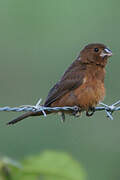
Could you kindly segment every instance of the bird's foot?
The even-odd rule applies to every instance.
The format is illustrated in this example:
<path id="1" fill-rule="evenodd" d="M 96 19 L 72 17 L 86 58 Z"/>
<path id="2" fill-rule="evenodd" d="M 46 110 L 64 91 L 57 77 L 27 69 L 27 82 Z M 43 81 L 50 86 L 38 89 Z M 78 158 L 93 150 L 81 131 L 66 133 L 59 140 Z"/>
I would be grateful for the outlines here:
<path id="1" fill-rule="evenodd" d="M 58 112 L 58 113 L 61 117 L 61 122 L 65 122 L 65 113 L 63 112 Z"/>
<path id="2" fill-rule="evenodd" d="M 94 114 L 95 110 L 95 109 L 96 108 L 93 107 L 89 108 L 88 112 L 87 110 L 86 112 L 86 116 L 92 116 Z"/>
<path id="3" fill-rule="evenodd" d="M 72 115 L 76 116 L 74 117 L 79 117 L 81 114 L 81 108 L 77 106 L 75 106 L 74 111 L 73 113 L 72 111 Z"/>

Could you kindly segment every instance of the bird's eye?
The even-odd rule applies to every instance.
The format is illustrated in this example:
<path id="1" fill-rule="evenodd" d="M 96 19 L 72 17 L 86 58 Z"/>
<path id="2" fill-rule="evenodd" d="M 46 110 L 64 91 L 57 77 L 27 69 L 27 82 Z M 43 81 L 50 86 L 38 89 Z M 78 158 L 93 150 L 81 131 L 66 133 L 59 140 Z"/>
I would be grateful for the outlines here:
<path id="1" fill-rule="evenodd" d="M 100 50 L 98 48 L 94 48 L 94 51 L 97 52 Z"/>

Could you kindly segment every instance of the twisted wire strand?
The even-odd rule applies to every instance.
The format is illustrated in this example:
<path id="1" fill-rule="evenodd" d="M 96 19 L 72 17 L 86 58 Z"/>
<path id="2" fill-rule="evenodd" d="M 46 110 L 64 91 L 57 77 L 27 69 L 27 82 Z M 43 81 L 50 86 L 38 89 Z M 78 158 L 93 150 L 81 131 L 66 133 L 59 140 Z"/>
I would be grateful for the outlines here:
<path id="1" fill-rule="evenodd" d="M 28 112 L 42 112 L 44 116 L 46 116 L 46 112 L 44 111 L 68 111 L 70 110 L 74 112 L 75 111 L 76 111 L 77 106 L 71 107 L 67 106 L 63 107 L 45 107 L 41 105 L 40 106 L 41 100 L 41 99 L 36 103 L 38 104 L 31 106 L 33 105 L 24 105 L 17 107 L 11 107 L 7 106 L 3 107 L 0 107 L 0 113 L 1 111 L 5 111 L 10 112 L 10 111 L 21 112 L 21 111 Z M 117 106 L 120 104 L 120 100 L 116 102 L 111 105 L 103 104 L 105 103 L 101 103 L 99 104 L 103 106 L 100 107 L 98 106 L 99 107 L 95 107 L 94 111 L 105 111 L 107 115 L 107 117 L 111 120 L 113 120 L 113 116 L 112 115 L 114 111 L 118 111 L 120 110 L 120 106 Z"/>

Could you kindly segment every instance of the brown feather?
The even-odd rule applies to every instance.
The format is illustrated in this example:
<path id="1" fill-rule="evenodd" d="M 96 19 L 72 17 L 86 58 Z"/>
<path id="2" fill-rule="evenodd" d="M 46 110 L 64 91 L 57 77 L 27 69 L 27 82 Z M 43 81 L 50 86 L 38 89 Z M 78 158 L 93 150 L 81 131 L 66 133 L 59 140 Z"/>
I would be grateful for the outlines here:
<path id="1" fill-rule="evenodd" d="M 52 103 L 59 99 L 70 91 L 75 89 L 81 85 L 83 83 L 83 79 L 85 74 L 85 66 L 82 64 L 81 64 L 79 60 L 75 60 L 77 61 L 74 61 L 64 74 L 59 82 L 55 84 L 55 85 L 50 91 L 48 94 L 48 96 L 45 101 L 44 106 L 50 106 L 51 104 Z"/>

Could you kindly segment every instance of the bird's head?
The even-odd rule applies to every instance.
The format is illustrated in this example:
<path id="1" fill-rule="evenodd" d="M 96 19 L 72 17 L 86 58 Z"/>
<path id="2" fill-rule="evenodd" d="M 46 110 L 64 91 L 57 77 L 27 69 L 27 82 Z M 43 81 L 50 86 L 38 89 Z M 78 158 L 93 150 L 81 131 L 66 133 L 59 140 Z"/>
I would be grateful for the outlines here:
<path id="1" fill-rule="evenodd" d="M 83 48 L 83 49 L 80 53 L 80 60 L 84 62 L 85 63 L 90 63 L 102 66 L 104 67 L 106 64 L 109 57 L 112 56 L 112 51 L 103 44 L 96 43 L 94 44 L 89 44 Z"/>

